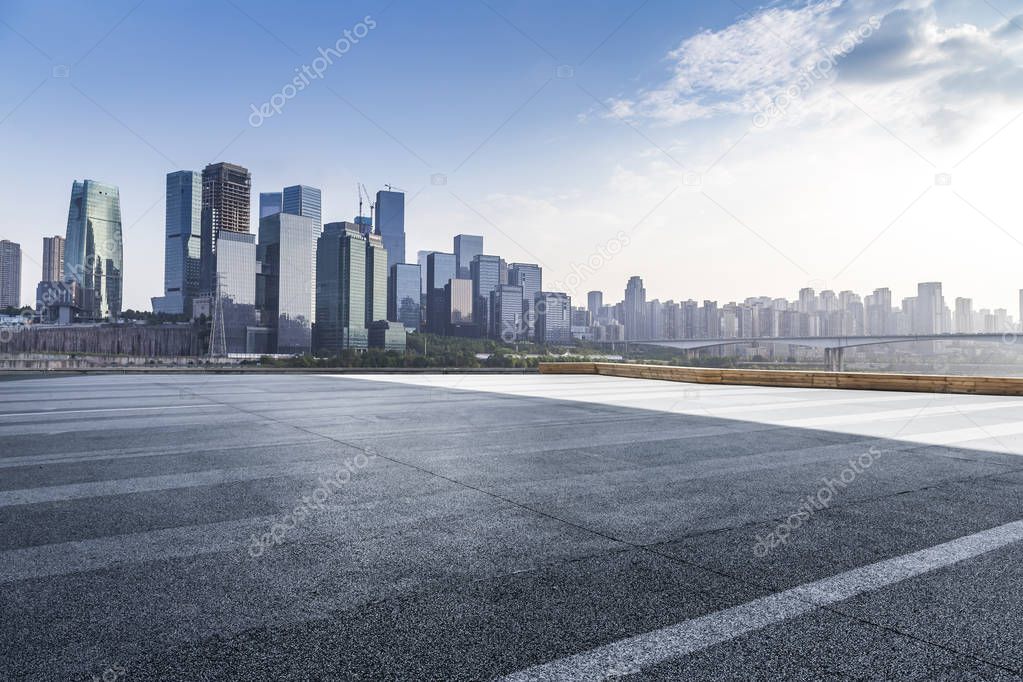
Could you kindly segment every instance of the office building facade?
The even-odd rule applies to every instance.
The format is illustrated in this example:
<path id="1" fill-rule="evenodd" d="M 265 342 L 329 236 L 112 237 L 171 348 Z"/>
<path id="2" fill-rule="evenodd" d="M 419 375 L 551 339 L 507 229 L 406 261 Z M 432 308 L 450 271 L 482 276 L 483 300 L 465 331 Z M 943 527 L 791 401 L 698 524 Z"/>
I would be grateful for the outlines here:
<path id="1" fill-rule="evenodd" d="M 364 237 L 366 241 L 366 286 L 365 325 L 368 329 L 373 322 L 389 319 L 387 313 L 388 287 L 387 254 L 380 236 L 375 234 L 370 234 Z"/>
<path id="2" fill-rule="evenodd" d="M 445 286 L 451 279 L 456 278 L 457 270 L 455 255 L 451 253 L 434 252 L 427 255 L 427 316 L 426 323 L 427 331 L 436 334 L 445 334 L 448 324 L 446 310 Z"/>
<path id="3" fill-rule="evenodd" d="M 316 284 L 316 329 L 314 349 L 318 354 L 337 354 L 346 349 L 363 349 L 368 347 L 368 335 L 365 323 L 366 313 L 367 244 L 357 224 L 348 222 L 334 222 L 326 225 L 317 241 L 315 278 Z"/>
<path id="4" fill-rule="evenodd" d="M 206 166 L 202 173 L 201 214 L 200 280 L 199 289 L 204 295 L 214 292 L 214 276 L 217 271 L 216 258 L 217 238 L 222 231 L 238 233 L 250 233 L 251 175 L 247 169 L 235 164 L 221 162 Z"/>
<path id="5" fill-rule="evenodd" d="M 19 308 L 21 304 L 21 277 L 22 257 L 20 244 L 5 239 L 0 241 L 0 308 Z"/>
<path id="6" fill-rule="evenodd" d="M 535 338 L 535 323 L 536 319 L 535 306 L 535 297 L 542 289 L 542 271 L 539 265 L 528 263 L 511 263 L 508 267 L 508 283 L 520 287 L 523 292 L 523 321 L 526 327 L 526 338 L 531 340 Z"/>
<path id="7" fill-rule="evenodd" d="M 42 265 L 42 269 L 40 281 L 49 282 L 58 282 L 63 280 L 64 276 L 64 262 L 65 240 L 62 236 L 43 237 Z"/>
<path id="8" fill-rule="evenodd" d="M 281 192 L 264 192 L 259 194 L 259 220 L 275 213 L 282 212 L 283 208 Z"/>
<path id="9" fill-rule="evenodd" d="M 389 275 L 390 279 L 388 287 L 388 320 L 400 322 L 407 330 L 412 331 L 418 330 L 421 318 L 421 274 L 419 265 L 409 264 L 396 264 L 391 267 Z"/>
<path id="10" fill-rule="evenodd" d="M 403 192 L 382 190 L 377 192 L 376 197 L 375 212 L 376 232 L 381 235 L 384 248 L 388 253 L 387 269 L 398 263 L 404 263 L 406 243 L 405 232 L 405 196 Z"/>
<path id="11" fill-rule="evenodd" d="M 254 234 L 223 231 L 218 238 L 217 253 L 216 293 L 220 298 L 223 315 L 227 353 L 241 353 L 256 352 L 249 340 L 250 330 L 258 325 L 256 305 L 257 248 Z"/>
<path id="12" fill-rule="evenodd" d="M 166 175 L 165 218 L 164 295 L 153 299 L 154 312 L 178 315 L 183 314 L 191 315 L 193 299 L 200 294 L 201 256 L 202 176 L 195 171 L 177 171 Z"/>
<path id="13" fill-rule="evenodd" d="M 521 286 L 506 284 L 500 284 L 490 294 L 490 307 L 493 320 L 492 336 L 496 339 L 506 342 L 514 342 L 526 339 L 526 328 L 523 317 L 523 295 Z"/>
<path id="14" fill-rule="evenodd" d="M 537 312 L 536 333 L 536 339 L 538 343 L 553 344 L 571 344 L 572 311 L 570 298 L 566 293 L 556 292 L 539 292 L 535 298 L 535 308 Z M 588 320 L 584 317 L 582 326 L 586 326 Z"/>
<path id="15" fill-rule="evenodd" d="M 313 219 L 318 225 L 322 224 L 322 194 L 320 189 L 302 185 L 297 185 L 283 188 L 282 196 L 281 212 L 302 216 Z"/>
<path id="16" fill-rule="evenodd" d="M 454 253 L 456 257 L 457 277 L 463 279 L 471 279 L 470 269 L 472 260 L 478 255 L 483 254 L 483 236 L 460 234 L 455 236 L 453 240 Z"/>
<path id="17" fill-rule="evenodd" d="M 320 225 L 313 218 L 285 213 L 278 213 L 260 219 L 258 255 L 265 278 L 265 300 L 264 321 L 272 330 L 276 353 L 299 354 L 311 352 L 312 347 L 312 325 L 314 318 L 316 292 L 314 288 L 317 239 L 321 232 Z"/>
<path id="18" fill-rule="evenodd" d="M 481 336 L 493 336 L 493 326 L 490 311 L 490 294 L 500 283 L 500 258 L 492 255 L 480 254 L 474 257 L 470 263 L 470 278 L 472 282 L 473 300 L 473 317 L 480 330 Z"/>
<path id="19" fill-rule="evenodd" d="M 122 306 L 123 245 L 119 191 L 116 186 L 89 180 L 73 182 L 64 248 L 65 280 L 76 281 L 81 291 L 79 316 L 83 319 L 94 320 L 113 318 L 120 314 Z"/>

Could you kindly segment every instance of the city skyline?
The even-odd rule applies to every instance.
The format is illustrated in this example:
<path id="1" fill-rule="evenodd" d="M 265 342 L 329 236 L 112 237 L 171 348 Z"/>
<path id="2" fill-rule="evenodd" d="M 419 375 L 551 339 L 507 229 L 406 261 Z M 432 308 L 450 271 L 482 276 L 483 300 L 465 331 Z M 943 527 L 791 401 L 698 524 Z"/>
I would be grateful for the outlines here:
<path id="1" fill-rule="evenodd" d="M 769 279 L 776 295 L 805 286 L 866 291 L 883 282 L 900 296 L 921 281 L 943 280 L 946 291 L 967 293 L 985 306 L 1014 309 L 1022 247 L 1013 195 L 1013 150 L 1023 138 L 1016 116 L 1021 32 L 1009 20 L 1023 9 L 1016 0 L 992 6 L 947 1 L 869 2 L 850 0 L 839 5 L 783 3 L 744 14 L 735 7 L 604 6 L 546 11 L 514 4 L 426 8 L 371 3 L 357 11 L 320 4 L 301 16 L 278 12 L 268 3 L 210 8 L 187 6 L 180 11 L 116 2 L 90 12 L 69 3 L 63 12 L 42 12 L 29 3 L 5 5 L 2 51 L 12 86 L 0 134 L 21 163 L 0 188 L 12 211 L 0 237 L 23 245 L 22 302 L 33 291 L 42 235 L 60 234 L 68 181 L 84 176 L 120 186 L 125 236 L 125 308 L 143 309 L 162 290 L 163 188 L 165 173 L 230 159 L 253 170 L 253 196 L 300 182 L 323 189 L 323 222 L 350 220 L 357 214 L 357 183 L 379 188 L 392 183 L 407 190 L 406 263 L 418 250 L 447 248 L 451 234 L 482 234 L 510 261 L 538 262 L 552 282 L 562 280 L 623 229 L 633 241 L 584 285 L 609 291 L 641 271 L 651 296 L 735 299 Z M 348 30 L 365 36 L 257 127 L 247 118 Z M 200 68 L 215 46 L 247 55 L 233 80 L 205 76 Z M 811 45 L 838 46 L 825 79 L 806 74 Z M 767 59 L 772 70 L 725 73 L 723 56 L 737 51 L 754 64 Z M 204 101 L 201 125 L 180 125 L 193 110 L 174 90 L 186 85 Z M 197 49 L 166 65 L 155 55 L 175 52 L 175 30 Z M 796 83 L 805 86 L 791 106 L 771 108 L 777 94 Z M 468 31 L 485 38 L 488 50 L 443 38 Z M 927 68 L 907 70 L 907 54 L 918 55 Z M 267 50 L 249 50 L 253 40 L 266 40 Z M 228 23 L 239 30 L 215 40 Z M 909 102 L 885 94 L 919 94 Z M 433 98 L 428 87 L 448 82 Z"/>

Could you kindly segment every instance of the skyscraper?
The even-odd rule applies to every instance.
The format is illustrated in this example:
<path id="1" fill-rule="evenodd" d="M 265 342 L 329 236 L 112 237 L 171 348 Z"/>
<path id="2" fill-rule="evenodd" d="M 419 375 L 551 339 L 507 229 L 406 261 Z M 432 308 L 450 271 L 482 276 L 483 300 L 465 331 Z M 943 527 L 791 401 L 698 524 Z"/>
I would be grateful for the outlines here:
<path id="1" fill-rule="evenodd" d="M 153 298 L 154 312 L 172 314 L 191 314 L 192 301 L 199 293 L 201 244 L 202 188 L 201 174 L 193 171 L 177 171 L 166 175 L 165 252 L 164 275 L 164 296 Z"/>
<path id="2" fill-rule="evenodd" d="M 587 307 L 590 313 L 592 322 L 594 324 L 598 323 L 601 310 L 603 306 L 603 292 L 595 290 L 587 293 Z"/>
<path id="3" fill-rule="evenodd" d="M 539 292 L 535 298 L 535 305 L 537 312 L 536 337 L 537 342 L 551 344 L 567 344 L 571 342 L 571 299 L 566 293 L 556 292 Z"/>
<path id="4" fill-rule="evenodd" d="M 436 251 L 428 250 L 421 250 L 417 252 L 417 262 L 420 267 L 420 271 L 422 279 L 421 284 L 421 293 L 425 296 L 427 292 L 427 258 L 432 253 L 436 253 Z"/>
<path id="5" fill-rule="evenodd" d="M 508 343 L 524 339 L 526 328 L 523 319 L 522 286 L 502 284 L 496 287 L 491 293 L 490 309 L 492 310 L 493 322 L 492 336 Z"/>
<path id="6" fill-rule="evenodd" d="M 920 334 L 940 334 L 944 332 L 943 324 L 945 307 L 942 292 L 942 286 L 940 282 L 918 283 L 918 292 L 915 310 L 915 319 L 913 332 Z"/>
<path id="7" fill-rule="evenodd" d="M 321 231 L 320 226 L 312 218 L 284 213 L 278 213 L 260 219 L 258 253 L 266 278 L 265 305 L 266 322 L 275 332 L 276 352 L 297 354 L 310 352 L 312 345 L 311 337 L 315 306 L 315 255 L 317 239 Z"/>
<path id="8" fill-rule="evenodd" d="M 254 234 L 223 231 L 218 238 L 217 273 L 223 314 L 227 353 L 240 353 L 255 352 L 248 344 L 248 329 L 258 323 L 256 312 L 256 284 L 257 250 Z"/>
<path id="9" fill-rule="evenodd" d="M 366 266 L 367 244 L 357 224 L 348 222 L 335 222 L 326 224 L 317 242 L 316 253 L 316 317 L 314 350 L 318 352 L 337 353 L 345 349 L 356 348 L 368 348 L 368 333 L 365 325 L 366 313 Z"/>
<path id="10" fill-rule="evenodd" d="M 526 330 L 526 337 L 531 340 L 535 337 L 535 297 L 542 289 L 542 271 L 539 265 L 530 263 L 511 263 L 508 267 L 508 280 L 509 284 L 521 287 L 523 294 L 523 320 Z"/>
<path id="11" fill-rule="evenodd" d="M 972 306 L 972 299 L 968 298 L 959 297 L 955 299 L 955 329 L 956 333 L 967 334 L 974 333 L 974 312 Z"/>
<path id="12" fill-rule="evenodd" d="M 377 192 L 375 208 L 376 214 L 376 230 L 383 240 L 383 245 L 388 255 L 388 270 L 395 264 L 405 262 L 405 196 L 403 192 L 382 190 Z"/>
<path id="13" fill-rule="evenodd" d="M 283 207 L 282 200 L 282 192 L 263 192 L 259 194 L 259 218 L 261 219 L 275 213 L 281 212 Z"/>
<path id="14" fill-rule="evenodd" d="M 387 254 L 383 246 L 381 237 L 375 234 L 371 234 L 366 237 L 366 274 L 365 295 L 366 299 L 365 324 L 367 328 L 374 322 L 387 319 L 387 289 L 388 285 Z"/>
<path id="15" fill-rule="evenodd" d="M 447 282 L 456 277 L 457 266 L 454 253 L 433 252 L 427 256 L 427 331 L 437 334 L 444 334 L 447 329 L 447 323 L 445 289 Z"/>
<path id="16" fill-rule="evenodd" d="M 65 242 L 65 278 L 76 282 L 81 290 L 81 317 L 94 320 L 115 317 L 121 312 L 122 294 L 123 250 L 118 187 L 90 180 L 73 182 Z"/>
<path id="17" fill-rule="evenodd" d="M 200 276 L 199 290 L 205 294 L 214 292 L 214 275 L 217 271 L 216 258 L 216 242 L 221 231 L 250 233 L 250 207 L 251 175 L 245 167 L 223 162 L 207 165 L 202 174 Z"/>
<path id="18" fill-rule="evenodd" d="M 493 334 L 490 310 L 490 294 L 500 283 L 500 258 L 496 256 L 480 254 L 473 258 L 470 264 L 470 276 L 472 283 L 472 290 L 474 310 L 473 317 L 476 324 L 479 328 L 481 336 L 489 336 Z"/>
<path id="19" fill-rule="evenodd" d="M 421 317 L 421 281 L 420 266 L 412 264 L 396 264 L 391 267 L 388 288 L 389 295 L 387 320 L 401 322 L 408 331 L 418 331 Z"/>
<path id="20" fill-rule="evenodd" d="M 281 210 L 285 213 L 312 218 L 318 225 L 322 224 L 322 197 L 320 189 L 302 185 L 296 185 L 283 188 Z"/>
<path id="21" fill-rule="evenodd" d="M 21 305 L 21 261 L 22 261 L 20 244 L 5 239 L 0 241 L 0 308 L 14 307 L 18 309 Z"/>
<path id="22" fill-rule="evenodd" d="M 470 280 L 457 278 L 451 278 L 444 288 L 445 299 L 446 333 L 452 336 L 478 336 L 479 332 L 475 330 L 472 315 L 472 284 Z"/>
<path id="23" fill-rule="evenodd" d="M 623 309 L 625 333 L 627 341 L 641 338 L 646 306 L 646 294 L 641 277 L 632 275 L 628 281 L 624 294 Z"/>
<path id="24" fill-rule="evenodd" d="M 64 276 L 64 261 L 65 239 L 59 236 L 43 237 L 42 268 L 41 281 L 48 282 L 59 282 L 63 280 Z"/>
<path id="25" fill-rule="evenodd" d="M 470 272 L 471 262 L 475 256 L 482 254 L 483 250 L 483 236 L 461 234 L 455 236 L 453 241 L 454 251 L 456 258 L 457 274 L 458 278 L 465 279 L 469 279 L 471 275 Z"/>

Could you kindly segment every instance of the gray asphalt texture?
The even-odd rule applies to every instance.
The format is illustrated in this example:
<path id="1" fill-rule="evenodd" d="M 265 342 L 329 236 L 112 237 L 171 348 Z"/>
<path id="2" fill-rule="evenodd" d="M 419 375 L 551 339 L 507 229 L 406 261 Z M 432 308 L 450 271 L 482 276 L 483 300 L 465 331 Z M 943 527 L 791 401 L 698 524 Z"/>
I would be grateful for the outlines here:
<path id="1" fill-rule="evenodd" d="M 1013 453 L 1022 434 L 1000 452 L 815 428 L 794 428 L 743 419 L 742 407 L 719 416 L 570 399 L 618 385 L 630 392 L 690 390 L 678 385 L 578 377 L 489 377 L 490 390 L 476 390 L 455 376 L 439 385 L 347 377 L 261 376 L 80 376 L 0 383 L 0 680 L 306 680 L 339 679 L 477 680 L 495 678 L 1023 518 L 1023 458 Z M 644 669 L 608 668 L 607 677 L 633 680 L 1019 679 L 1023 670 L 1023 546 L 1015 544 Z M 797 415 L 854 414 L 841 400 L 862 397 L 864 413 L 925 407 L 931 397 L 853 392 L 735 389 L 717 394 L 715 405 L 818 400 Z M 787 541 L 761 556 L 754 544 L 869 447 L 886 454 L 792 532 Z M 979 428 L 1023 420 L 1019 406 L 1007 402 L 970 415 Z M 558 398 L 500 393 L 501 381 L 529 384 Z M 914 435 L 944 428 L 941 417 L 904 429 Z M 957 397 L 964 410 L 982 398 Z"/>

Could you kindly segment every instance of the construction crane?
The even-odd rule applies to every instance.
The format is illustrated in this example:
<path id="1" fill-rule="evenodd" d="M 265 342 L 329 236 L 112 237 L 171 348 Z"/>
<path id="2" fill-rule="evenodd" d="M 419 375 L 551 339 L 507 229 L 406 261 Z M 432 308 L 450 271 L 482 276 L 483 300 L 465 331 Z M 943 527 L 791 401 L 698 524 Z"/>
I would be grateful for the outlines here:
<path id="1" fill-rule="evenodd" d="M 402 189 L 389 184 L 385 184 L 384 187 L 389 191 L 405 192 L 406 191 Z"/>
<path id="2" fill-rule="evenodd" d="M 359 196 L 359 216 L 363 217 L 363 198 L 365 197 L 366 202 L 369 206 L 371 214 L 376 205 L 372 201 L 367 189 L 363 183 L 357 181 L 357 189 Z"/>

